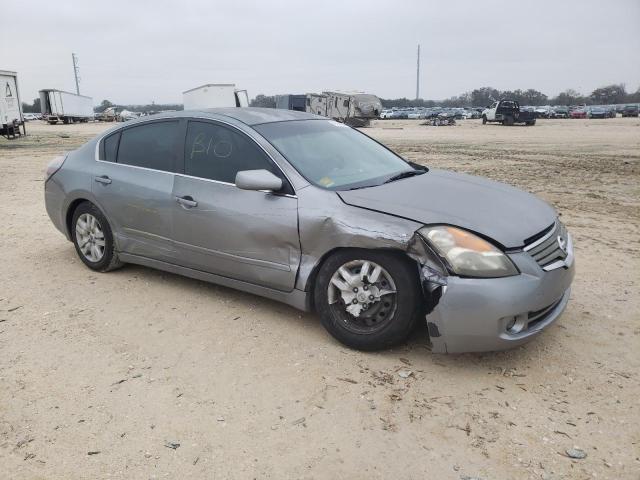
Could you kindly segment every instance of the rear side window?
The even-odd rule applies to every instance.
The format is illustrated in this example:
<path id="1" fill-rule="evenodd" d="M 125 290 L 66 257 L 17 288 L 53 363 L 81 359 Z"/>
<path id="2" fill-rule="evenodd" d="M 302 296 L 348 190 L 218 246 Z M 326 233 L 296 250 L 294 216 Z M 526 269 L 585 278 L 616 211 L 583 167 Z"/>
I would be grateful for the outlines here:
<path id="1" fill-rule="evenodd" d="M 146 124 L 126 129 L 122 131 L 117 154 L 117 162 L 123 164 L 171 172 L 175 171 L 176 162 L 179 145 L 179 134 L 178 121 L 169 121 Z"/>
<path id="2" fill-rule="evenodd" d="M 185 175 L 203 178 L 230 183 L 235 183 L 236 173 L 245 170 L 265 169 L 284 179 L 280 171 L 254 141 L 233 129 L 213 123 L 191 121 L 188 125 L 187 136 L 185 147 Z"/>
<path id="3" fill-rule="evenodd" d="M 116 158 L 119 140 L 120 140 L 120 131 L 105 138 L 103 142 L 103 150 L 102 159 L 109 162 L 116 162 Z"/>

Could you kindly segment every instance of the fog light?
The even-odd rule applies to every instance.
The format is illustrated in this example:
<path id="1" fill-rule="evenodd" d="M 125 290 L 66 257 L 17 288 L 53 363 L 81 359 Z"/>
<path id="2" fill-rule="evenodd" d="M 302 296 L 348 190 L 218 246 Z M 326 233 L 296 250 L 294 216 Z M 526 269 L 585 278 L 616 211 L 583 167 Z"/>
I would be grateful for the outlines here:
<path id="1" fill-rule="evenodd" d="M 528 322 L 528 317 L 525 313 L 517 316 L 513 317 L 507 322 L 506 327 L 506 331 L 511 334 L 517 334 L 522 332 L 526 327 Z"/>

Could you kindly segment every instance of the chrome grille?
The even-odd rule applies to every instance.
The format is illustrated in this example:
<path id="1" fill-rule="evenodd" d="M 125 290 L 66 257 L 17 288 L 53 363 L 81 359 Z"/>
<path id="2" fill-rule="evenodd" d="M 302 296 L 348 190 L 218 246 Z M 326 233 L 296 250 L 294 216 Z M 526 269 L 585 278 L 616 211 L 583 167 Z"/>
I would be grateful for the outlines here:
<path id="1" fill-rule="evenodd" d="M 526 245 L 523 250 L 529 253 L 540 266 L 545 270 L 552 270 L 561 266 L 565 266 L 564 261 L 568 256 L 570 247 L 570 239 L 566 227 L 558 220 L 548 232 L 536 240 Z"/>

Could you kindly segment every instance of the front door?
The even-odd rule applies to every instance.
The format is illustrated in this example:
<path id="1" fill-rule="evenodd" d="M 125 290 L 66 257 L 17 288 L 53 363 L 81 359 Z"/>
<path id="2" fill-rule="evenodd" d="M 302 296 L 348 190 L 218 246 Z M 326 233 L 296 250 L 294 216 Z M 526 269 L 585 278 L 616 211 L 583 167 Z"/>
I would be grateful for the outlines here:
<path id="1" fill-rule="evenodd" d="M 180 263 L 188 267 L 284 291 L 293 290 L 300 257 L 297 214 L 297 199 L 282 172 L 253 140 L 235 128 L 214 122 L 190 121 L 187 128 L 184 156 L 184 175 L 176 175 L 173 192 L 174 199 L 173 216 L 175 248 Z M 284 191 L 277 193 L 240 190 L 235 185 L 235 176 L 239 170 L 267 169 L 282 178 L 285 184 Z"/>
<path id="2" fill-rule="evenodd" d="M 172 196 L 175 171 L 182 143 L 180 137 L 183 131 L 179 127 L 179 121 L 163 121 L 134 126 L 120 130 L 102 140 L 99 149 L 99 157 L 92 182 L 92 191 L 100 208 L 104 211 L 112 227 L 118 249 L 127 253 L 174 263 L 173 248 L 171 242 L 173 208 L 175 203 Z"/>

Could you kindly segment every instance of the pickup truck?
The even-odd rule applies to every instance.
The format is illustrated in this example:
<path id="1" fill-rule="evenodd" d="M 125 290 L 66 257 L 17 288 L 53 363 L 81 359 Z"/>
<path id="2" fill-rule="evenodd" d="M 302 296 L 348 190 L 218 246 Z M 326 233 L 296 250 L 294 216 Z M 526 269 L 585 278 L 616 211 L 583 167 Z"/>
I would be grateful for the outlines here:
<path id="1" fill-rule="evenodd" d="M 501 100 L 495 102 L 484 110 L 482 113 L 482 122 L 483 124 L 495 122 L 510 126 L 519 123 L 523 123 L 528 126 L 535 125 L 536 121 L 534 112 L 521 109 L 517 101 L 509 100 Z"/>

